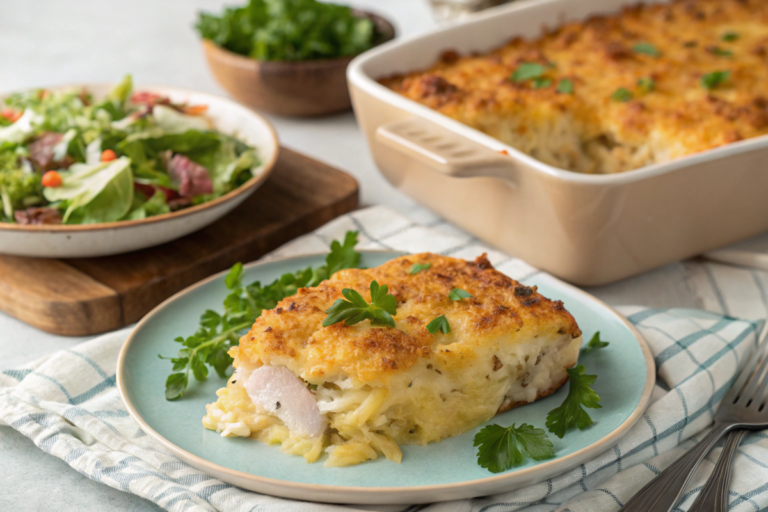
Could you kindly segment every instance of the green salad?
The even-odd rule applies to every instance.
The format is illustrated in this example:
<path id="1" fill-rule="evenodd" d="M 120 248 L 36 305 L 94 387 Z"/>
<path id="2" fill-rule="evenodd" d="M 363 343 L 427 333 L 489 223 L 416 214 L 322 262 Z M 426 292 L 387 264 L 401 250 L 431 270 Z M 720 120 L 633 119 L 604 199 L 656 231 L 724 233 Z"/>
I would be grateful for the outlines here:
<path id="1" fill-rule="evenodd" d="M 149 92 L 134 92 L 131 77 L 127 76 L 102 99 L 96 99 L 86 90 L 78 88 L 65 91 L 34 90 L 16 94 L 6 99 L 6 105 L 0 112 L 0 222 L 30 224 L 81 224 L 143 219 L 209 201 L 236 188 L 253 176 L 260 163 L 256 149 L 233 137 L 216 131 L 206 115 L 207 105 L 176 104 L 167 97 Z"/>
<path id="2" fill-rule="evenodd" d="M 228 50 L 259 60 L 284 61 L 301 61 L 317 59 L 325 59 L 356 55 L 370 49 L 375 43 L 378 36 L 374 22 L 366 17 L 357 16 L 349 7 L 312 0 L 252 0 L 244 7 L 228 8 L 219 16 L 201 12 L 196 27 L 201 36 Z"/>

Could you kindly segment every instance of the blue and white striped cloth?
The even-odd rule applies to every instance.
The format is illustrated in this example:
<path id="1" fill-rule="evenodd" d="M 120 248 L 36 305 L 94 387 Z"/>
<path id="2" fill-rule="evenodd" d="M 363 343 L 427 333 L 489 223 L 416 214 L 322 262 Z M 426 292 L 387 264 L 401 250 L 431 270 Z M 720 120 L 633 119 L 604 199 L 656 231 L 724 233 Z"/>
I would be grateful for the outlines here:
<path id="1" fill-rule="evenodd" d="M 146 498 L 171 511 L 345 511 L 363 508 L 296 502 L 247 492 L 218 481 L 182 462 L 141 431 L 122 406 L 115 384 L 116 357 L 129 330 L 121 330 L 54 354 L 27 367 L 0 373 L 0 419 L 31 439 L 39 448 L 61 459 L 91 479 Z M 368 510 L 449 512 L 552 511 L 592 512 L 617 510 L 633 493 L 693 445 L 710 427 L 713 413 L 741 361 L 755 345 L 762 322 L 696 310 L 625 307 L 620 309 L 648 340 L 656 359 L 659 377 L 653 402 L 643 417 L 619 443 L 591 461 L 561 475 L 532 486 L 497 496 L 414 507 L 364 507 Z M 538 272 L 527 264 L 487 248 L 457 229 L 422 218 L 420 224 L 380 206 L 342 217 L 312 234 L 292 242 L 268 258 L 320 251 L 350 228 L 360 231 L 363 248 L 388 248 L 411 252 L 428 250 L 470 259 L 485 251 L 498 269 L 518 279 Z M 764 433 L 749 434 L 736 456 L 730 506 L 733 511 L 758 511 L 768 507 L 768 441 Z M 687 492 L 677 510 L 686 510 L 707 477 L 720 450 L 714 450 L 695 477 L 692 489 Z M 697 269 L 710 275 L 700 286 L 715 286 L 719 267 Z M 735 308 L 724 297 L 720 306 Z"/>

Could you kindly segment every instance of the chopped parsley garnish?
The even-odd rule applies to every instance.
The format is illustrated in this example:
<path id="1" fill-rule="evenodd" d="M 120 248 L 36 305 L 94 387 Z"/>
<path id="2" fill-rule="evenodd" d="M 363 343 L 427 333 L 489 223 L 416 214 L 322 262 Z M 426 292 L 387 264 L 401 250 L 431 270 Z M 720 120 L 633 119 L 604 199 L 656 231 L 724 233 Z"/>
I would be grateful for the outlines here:
<path id="1" fill-rule="evenodd" d="M 190 371 L 197 380 L 206 380 L 209 364 L 221 378 L 227 378 L 226 371 L 234 360 L 227 354 L 231 347 L 238 345 L 241 331 L 250 328 L 262 311 L 274 308 L 280 300 L 295 294 L 299 288 L 317 285 L 338 270 L 357 267 L 360 260 L 360 254 L 354 249 L 357 242 L 357 232 L 346 232 L 343 244 L 335 240 L 331 245 L 331 250 L 326 259 L 326 265 L 314 269 L 310 267 L 295 273 L 284 274 L 269 285 L 264 286 L 258 281 L 245 286 L 242 282 L 244 271 L 242 263 L 235 264 L 225 278 L 225 286 L 230 292 L 224 300 L 224 312 L 220 314 L 212 310 L 205 311 L 201 316 L 199 328 L 193 335 L 186 337 L 177 337 L 174 341 L 182 344 L 183 348 L 179 350 L 177 357 L 158 357 L 171 360 L 174 372 L 166 379 L 166 400 L 175 400 L 182 397 L 189 383 Z"/>
<path id="2" fill-rule="evenodd" d="M 520 64 L 510 77 L 513 82 L 524 82 L 531 79 L 540 77 L 545 73 L 545 68 L 543 65 L 535 63 L 529 63 L 525 62 Z"/>
<path id="3" fill-rule="evenodd" d="M 595 409 L 601 408 L 600 398 L 590 386 L 597 380 L 597 375 L 583 375 L 586 369 L 582 364 L 572 368 L 567 370 L 569 377 L 569 389 L 568 394 L 562 405 L 549 412 L 546 419 L 546 426 L 549 431 L 562 439 L 568 429 L 574 426 L 581 430 L 593 424 L 593 421 L 583 407 Z"/>
<path id="4" fill-rule="evenodd" d="M 375 280 L 370 283 L 371 303 L 366 302 L 362 295 L 353 289 L 343 288 L 342 295 L 348 300 L 338 299 L 325 312 L 329 315 L 321 324 L 325 327 L 344 321 L 346 325 L 353 325 L 367 319 L 375 326 L 386 326 L 395 327 L 395 322 L 391 315 L 396 315 L 397 300 L 389 293 L 388 285 L 381 285 Z"/>
<path id="5" fill-rule="evenodd" d="M 469 298 L 474 297 L 470 293 L 462 289 L 458 288 L 453 288 L 449 294 L 449 298 L 453 301 L 457 301 L 461 300 L 465 298 Z"/>
<path id="6" fill-rule="evenodd" d="M 562 78 L 558 83 L 556 90 L 558 93 L 567 94 L 572 94 L 574 90 L 573 84 L 572 80 L 567 78 Z"/>
<path id="7" fill-rule="evenodd" d="M 721 48 L 717 46 L 714 46 L 709 49 L 711 53 L 717 56 L 733 56 L 733 52 Z"/>
<path id="8" fill-rule="evenodd" d="M 650 56 L 657 57 L 660 55 L 656 47 L 649 43 L 638 43 L 631 48 L 637 53 L 645 54 Z"/>
<path id="9" fill-rule="evenodd" d="M 655 81 L 650 77 L 641 77 L 637 83 L 638 88 L 645 92 L 650 92 L 654 90 L 655 86 Z"/>
<path id="10" fill-rule="evenodd" d="M 431 263 L 414 263 L 409 272 L 412 276 L 418 273 L 423 270 L 429 269 L 431 267 Z"/>
<path id="11" fill-rule="evenodd" d="M 726 81 L 729 76 L 731 72 L 726 70 L 727 71 L 715 71 L 702 76 L 701 81 L 701 86 L 705 89 L 709 90 L 714 89 L 721 84 Z"/>
<path id="12" fill-rule="evenodd" d="M 474 438 L 474 446 L 478 448 L 478 465 L 494 473 L 499 473 L 516 466 L 522 465 L 526 458 L 537 460 L 542 460 L 554 457 L 554 448 L 545 431 L 524 423 L 517 428 L 514 424 L 506 428 L 495 424 L 486 426 L 477 433 Z"/>
<path id="13" fill-rule="evenodd" d="M 553 80 L 550 78 L 537 77 L 532 80 L 532 88 L 535 89 L 547 88 L 552 84 Z"/>
<path id="14" fill-rule="evenodd" d="M 627 102 L 631 100 L 633 96 L 632 92 L 625 88 L 619 88 L 611 95 L 611 99 L 621 102 Z"/>
<path id="15" fill-rule="evenodd" d="M 427 330 L 432 334 L 436 334 L 439 330 L 445 334 L 450 333 L 450 327 L 448 322 L 444 315 L 441 315 L 432 320 L 427 326 Z"/>
<path id="16" fill-rule="evenodd" d="M 610 342 L 605 342 L 601 340 L 599 331 L 597 331 L 592 337 L 588 343 L 587 346 L 582 349 L 582 353 L 585 354 L 608 346 Z"/>
<path id="17" fill-rule="evenodd" d="M 735 32 L 727 32 L 720 38 L 725 42 L 731 42 L 735 41 L 739 38 L 739 34 Z"/>
<path id="18" fill-rule="evenodd" d="M 695 41 L 687 41 L 682 45 L 687 48 L 691 48 L 696 47 L 698 43 Z"/>

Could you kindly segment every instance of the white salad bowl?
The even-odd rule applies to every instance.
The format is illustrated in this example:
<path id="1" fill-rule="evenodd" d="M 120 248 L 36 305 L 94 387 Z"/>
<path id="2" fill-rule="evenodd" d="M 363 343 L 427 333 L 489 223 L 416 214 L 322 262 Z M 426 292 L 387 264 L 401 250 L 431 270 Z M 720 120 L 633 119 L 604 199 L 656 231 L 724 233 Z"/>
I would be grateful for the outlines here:
<path id="1" fill-rule="evenodd" d="M 211 120 L 216 130 L 235 137 L 256 148 L 261 162 L 254 176 L 242 185 L 222 196 L 208 202 L 177 211 L 143 219 L 80 225 L 21 225 L 9 223 L 0 223 L 0 254 L 36 257 L 65 258 L 96 257 L 131 252 L 171 241 L 201 229 L 219 219 L 239 205 L 258 188 L 268 177 L 275 164 L 279 151 L 277 135 L 268 121 L 253 111 L 231 100 L 218 96 L 177 87 L 154 85 L 135 86 L 135 91 L 146 91 L 169 97 L 173 102 L 208 105 L 207 115 Z M 97 98 L 106 94 L 113 84 L 75 84 L 48 89 L 57 90 L 83 86 Z"/>

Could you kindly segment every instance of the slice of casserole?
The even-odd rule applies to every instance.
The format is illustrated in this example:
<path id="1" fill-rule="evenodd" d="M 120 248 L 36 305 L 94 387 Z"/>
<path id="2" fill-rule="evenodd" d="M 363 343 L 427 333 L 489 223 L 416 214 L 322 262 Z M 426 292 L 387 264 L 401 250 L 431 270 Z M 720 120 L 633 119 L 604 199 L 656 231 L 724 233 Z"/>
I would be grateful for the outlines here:
<path id="1" fill-rule="evenodd" d="M 637 4 L 611 16 L 594 16 L 582 22 L 568 22 L 534 40 L 512 39 L 508 44 L 489 53 L 461 56 L 448 49 L 432 69 L 383 79 L 384 86 L 498 139 L 546 163 L 564 169 L 588 173 L 614 173 L 663 162 L 768 132 L 768 4 L 765 0 L 673 0 L 667 3 Z"/>
<path id="2" fill-rule="evenodd" d="M 314 288 L 304 288 L 260 316 L 232 353 L 236 370 L 216 402 L 208 405 L 203 425 L 226 436 L 251 436 L 268 443 L 280 443 L 283 451 L 304 456 L 309 462 L 317 460 L 324 450 L 329 454 L 325 467 L 352 465 L 383 455 L 399 463 L 402 457 L 398 444 L 423 444 L 463 433 L 499 413 L 548 395 L 567 382 L 566 369 L 576 364 L 582 340 L 578 324 L 560 301 L 552 301 L 494 269 L 484 255 L 472 262 L 426 253 L 396 258 L 376 268 L 343 270 Z M 397 301 L 396 328 L 374 326 L 367 320 L 350 326 L 340 323 L 323 328 L 327 309 L 342 296 L 342 288 L 354 289 L 370 302 L 369 286 L 373 280 L 388 287 Z M 442 314 L 447 321 L 450 331 L 429 333 L 427 325 Z M 451 291 L 458 288 L 472 296 L 452 301 Z M 414 263 L 429 264 L 427 268 L 411 275 Z"/>

